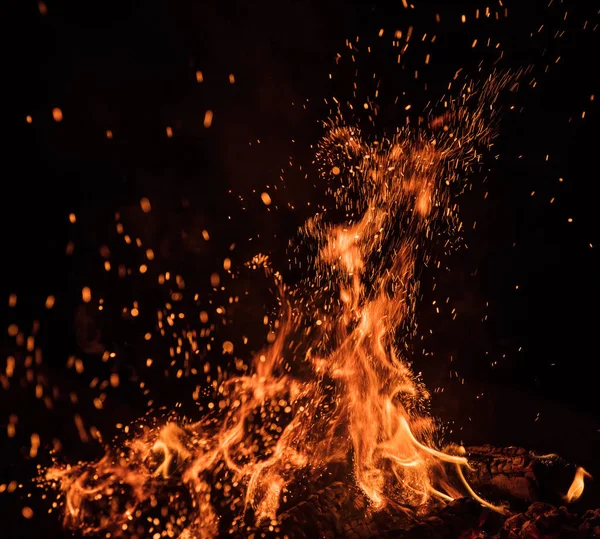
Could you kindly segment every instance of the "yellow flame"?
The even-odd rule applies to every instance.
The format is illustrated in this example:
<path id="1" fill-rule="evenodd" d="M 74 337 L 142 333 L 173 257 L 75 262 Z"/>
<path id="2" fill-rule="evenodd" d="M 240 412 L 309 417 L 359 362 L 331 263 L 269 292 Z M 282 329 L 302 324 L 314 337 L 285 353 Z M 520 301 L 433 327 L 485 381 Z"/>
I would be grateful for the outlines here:
<path id="1" fill-rule="evenodd" d="M 582 496 L 584 489 L 584 479 L 586 478 L 591 479 L 592 477 L 584 468 L 578 467 L 575 474 L 573 481 L 566 494 L 564 497 L 564 501 L 567 503 L 571 503 L 577 500 Z"/>

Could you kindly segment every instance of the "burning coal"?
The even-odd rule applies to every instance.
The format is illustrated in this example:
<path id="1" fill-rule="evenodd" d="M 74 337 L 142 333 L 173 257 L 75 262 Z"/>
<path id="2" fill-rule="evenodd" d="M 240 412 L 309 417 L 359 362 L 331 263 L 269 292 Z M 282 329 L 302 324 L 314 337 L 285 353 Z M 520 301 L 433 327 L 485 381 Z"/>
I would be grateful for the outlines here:
<path id="1" fill-rule="evenodd" d="M 442 111 L 431 115 L 428 129 L 403 128 L 385 139 L 368 138 L 339 120 L 330 123 L 317 153 L 317 163 L 330 184 L 339 221 L 331 223 L 326 212 L 315 215 L 301 228 L 301 240 L 312 249 L 314 273 L 298 287 L 288 287 L 266 257 L 258 255 L 248 265 L 264 269 L 277 288 L 280 314 L 275 340 L 254 358 L 248 373 L 225 380 L 219 388 L 224 407 L 200 420 L 145 421 L 133 426 L 124 444 L 111 447 L 100 461 L 56 466 L 46 472 L 45 480 L 58 489 L 66 526 L 88 533 L 131 534 L 141 526 L 150 537 L 206 538 L 254 524 L 276 524 L 279 507 L 294 495 L 294 485 L 320 477 L 335 463 L 350 463 L 351 477 L 375 510 L 387 507 L 406 511 L 452 500 L 466 493 L 493 510 L 505 511 L 481 498 L 466 481 L 463 471 L 469 464 L 461 447 L 441 445 L 437 425 L 427 412 L 428 393 L 403 356 L 407 336 L 418 331 L 414 320 L 420 263 L 427 260 L 427 247 L 442 233 L 456 234 L 460 229 L 454 197 L 462 191 L 493 137 L 496 96 L 512 77 L 490 77 L 481 87 L 466 82 L 458 98 L 441 100 Z M 574 485 L 567 496 L 575 499 L 582 487 Z"/>

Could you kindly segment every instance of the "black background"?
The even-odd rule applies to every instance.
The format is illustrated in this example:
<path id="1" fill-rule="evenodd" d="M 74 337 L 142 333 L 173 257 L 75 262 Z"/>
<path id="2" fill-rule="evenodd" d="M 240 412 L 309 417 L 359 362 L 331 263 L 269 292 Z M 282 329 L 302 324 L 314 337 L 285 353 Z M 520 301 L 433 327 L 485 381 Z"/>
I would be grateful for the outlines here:
<path id="1" fill-rule="evenodd" d="M 597 85 L 598 19 L 591 2 L 509 2 L 489 7 L 501 17 L 475 20 L 475 9 L 485 10 L 485 2 L 415 2 L 415 9 L 405 9 L 400 2 L 267 2 L 149 2 L 47 3 L 48 15 L 41 15 L 36 2 L 19 2 L 19 11 L 4 19 L 11 37 L 6 49 L 4 123 L 2 202 L 2 318 L 24 327 L 40 319 L 47 376 L 57 385 L 85 392 L 86 384 L 63 367 L 69 354 L 80 354 L 74 341 L 73 319 L 82 286 L 150 299 L 160 295 L 150 277 L 116 287 L 104 278 L 97 247 L 106 243 L 127 264 L 136 260 L 114 233 L 114 211 L 120 211 L 133 234 L 157 251 L 158 268 L 184 274 L 189 288 L 207 289 L 208 274 L 218 269 L 230 243 L 237 242 L 235 260 L 240 263 L 262 249 L 284 265 L 286 242 L 322 198 L 323 185 L 311 175 L 312 146 L 320 139 L 329 108 L 324 99 L 349 96 L 353 79 L 366 92 L 373 87 L 372 71 L 382 80 L 380 126 L 390 127 L 404 122 L 406 103 L 418 109 L 441 95 L 459 67 L 476 80 L 481 59 L 485 74 L 502 49 L 501 70 L 534 65 L 535 89 L 525 85 L 507 100 L 497 141 L 472 189 L 461 201 L 467 247 L 447 259 L 451 272 L 424 270 L 420 324 L 426 339 L 413 345 L 413 362 L 429 388 L 446 387 L 433 401 L 433 412 L 454 425 L 450 438 L 467 443 L 521 444 L 542 451 L 557 451 L 592 468 L 599 435 L 597 324 L 598 284 L 596 206 L 598 89 Z M 39 502 L 22 500 L 27 493 L 40 494 L 27 484 L 37 462 L 27 459 L 29 432 L 40 432 L 45 448 L 53 435 L 60 436 L 73 459 L 95 453 L 79 446 L 70 413 L 61 417 L 61 406 L 41 417 L 30 389 L 0 392 L 0 424 L 6 425 L 10 413 L 19 414 L 19 437 L 1 442 L 3 463 L 0 484 L 16 479 L 25 485 L 14 494 L 0 494 L 4 537 L 49 537 Z M 413 25 L 415 45 L 400 68 L 389 45 L 368 56 L 365 42 L 376 43 L 380 27 L 389 41 L 394 30 Z M 124 423 L 143 414 L 146 409 L 124 389 L 111 397 L 113 409 Z M 456 321 L 435 314 L 431 299 L 450 297 L 459 314 Z M 343 42 L 361 37 L 357 77 Z M 427 48 L 418 42 L 423 33 L 438 35 L 429 65 L 423 65 Z M 110 439 L 115 417 L 94 418 Z M 36 507 L 36 518 L 27 522 L 19 513 L 24 504 Z M 152 200 L 152 213 L 144 216 L 138 206 L 143 195 Z M 48 293 L 57 296 L 56 308 L 46 313 L 43 308 Z M 215 111 L 211 129 L 202 126 L 205 110 Z M 274 203 L 268 210 L 258 196 L 267 189 Z M 496 51 L 481 47 L 488 37 L 502 45 Z M 11 292 L 18 293 L 18 308 L 5 307 Z M 65 120 L 56 123 L 51 108 L 60 106 Z M 125 343 L 133 330 L 112 329 Z M 74 240 L 75 254 L 65 257 L 65 244 Z M 203 228 L 211 231 L 211 243 L 200 239 Z M 77 213 L 77 225 L 68 223 L 69 212 Z M 198 84 L 195 71 L 202 70 L 205 82 Z M 172 397 L 166 387 L 161 394 L 165 403 Z M 346 59 L 336 66 L 336 52 Z M 131 346 L 124 358 L 136 355 Z"/>

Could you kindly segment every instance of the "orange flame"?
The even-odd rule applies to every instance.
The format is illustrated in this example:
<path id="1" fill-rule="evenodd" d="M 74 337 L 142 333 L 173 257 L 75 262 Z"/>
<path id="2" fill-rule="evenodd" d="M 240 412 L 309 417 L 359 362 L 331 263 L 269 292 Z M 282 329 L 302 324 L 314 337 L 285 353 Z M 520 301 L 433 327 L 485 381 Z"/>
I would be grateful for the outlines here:
<path id="1" fill-rule="evenodd" d="M 583 493 L 584 489 L 584 479 L 586 478 L 591 479 L 592 477 L 584 468 L 578 467 L 576 471 L 575 476 L 572 483 L 564 497 L 564 501 L 567 503 L 571 503 L 579 499 Z"/>
<path id="2" fill-rule="evenodd" d="M 65 524 L 91 534 L 116 529 L 121 533 L 140 515 L 151 514 L 160 503 L 160 492 L 172 481 L 187 491 L 188 509 L 182 510 L 183 495 L 170 495 L 167 504 L 177 508 L 177 517 L 148 518 L 156 530 L 161 521 L 171 538 L 212 537 L 219 532 L 219 506 L 236 515 L 230 529 L 242 526 L 244 514 L 252 513 L 256 522 L 275 521 L 280 504 L 290 495 L 289 485 L 300 477 L 318 477 L 330 464 L 352 462 L 352 477 L 375 509 L 415 507 L 436 500 L 447 502 L 461 495 L 461 488 L 492 510 L 505 510 L 485 502 L 469 487 L 462 470 L 469 465 L 462 449 L 436 449 L 437 433 L 433 419 L 425 412 L 429 394 L 413 374 L 398 345 L 398 333 L 416 331 L 413 318 L 418 286 L 416 271 L 425 242 L 432 239 L 441 223 L 456 221 L 447 185 L 461 185 L 462 175 L 480 160 L 476 145 L 490 138 L 489 112 L 498 89 L 507 79 L 490 79 L 478 93 L 470 86 L 463 94 L 465 100 L 478 99 L 473 107 L 463 103 L 444 116 L 456 119 L 453 128 L 435 133 L 403 129 L 389 139 L 365 143 L 357 129 L 334 125 L 319 147 L 318 159 L 324 171 L 338 187 L 333 190 L 337 208 L 346 212 L 343 224 L 327 225 L 322 214 L 314 217 L 302 229 L 305 238 L 315 245 L 314 264 L 316 275 L 304 286 L 289 290 L 269 267 L 267 257 L 257 256 L 252 265 L 264 267 L 278 287 L 282 318 L 274 342 L 254 358 L 250 373 L 229 379 L 219 389 L 227 405 L 220 413 L 193 423 L 169 423 L 156 427 L 145 427 L 122 447 L 112 449 L 98 463 L 52 468 L 45 477 L 59 488 L 65 503 Z M 453 485 L 445 469 L 453 469 L 460 484 Z M 299 336 L 306 346 L 306 353 L 299 353 Z"/>

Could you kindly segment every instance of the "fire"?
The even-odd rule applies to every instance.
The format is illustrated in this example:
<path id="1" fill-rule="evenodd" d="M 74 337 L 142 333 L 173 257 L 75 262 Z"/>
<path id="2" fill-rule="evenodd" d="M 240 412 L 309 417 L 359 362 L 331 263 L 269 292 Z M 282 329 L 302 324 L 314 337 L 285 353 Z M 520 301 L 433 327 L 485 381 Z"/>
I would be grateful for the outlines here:
<path id="1" fill-rule="evenodd" d="M 572 483 L 564 497 L 565 503 L 571 503 L 579 499 L 583 493 L 584 489 L 584 478 L 592 479 L 591 475 L 582 467 L 578 467 L 576 471 L 575 476 Z"/>
<path id="2" fill-rule="evenodd" d="M 402 355 L 407 336 L 416 331 L 414 316 L 418 287 L 417 270 L 425 255 L 424 247 L 442 229 L 458 228 L 450 187 L 460 193 L 468 172 L 480 162 L 479 145 L 491 140 L 494 98 L 508 77 L 492 77 L 480 89 L 467 82 L 460 100 L 448 100 L 443 132 L 402 128 L 389 138 L 366 141 L 359 130 L 333 121 L 316 156 L 343 218 L 339 224 L 328 224 L 323 213 L 313 216 L 300 231 L 305 244 L 313 246 L 313 274 L 297 288 L 288 288 L 265 256 L 257 256 L 249 265 L 263 268 L 278 290 L 281 309 L 278 328 L 273 343 L 256 355 L 247 374 L 225 380 L 219 389 L 226 406 L 196 422 L 178 419 L 135 426 L 125 443 L 111 448 L 97 463 L 52 467 L 45 477 L 58 488 L 64 503 L 64 524 L 87 533 L 125 533 L 142 520 L 152 523 L 148 533 L 152 537 L 209 538 L 224 530 L 242 529 L 249 516 L 257 523 L 276 522 L 279 508 L 293 494 L 294 484 L 322 476 L 332 464 L 351 463 L 351 476 L 375 510 L 387 507 L 403 510 L 449 501 L 466 492 L 493 510 L 504 511 L 480 498 L 467 482 L 462 471 L 470 465 L 461 447 L 440 447 L 438 428 L 427 412 L 428 393 Z M 577 496 L 584 486 L 579 487 L 571 487 L 567 496 Z M 234 516 L 225 523 L 223 513 Z"/>

